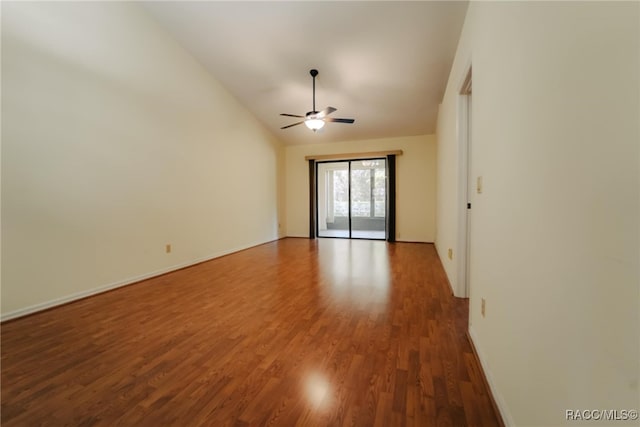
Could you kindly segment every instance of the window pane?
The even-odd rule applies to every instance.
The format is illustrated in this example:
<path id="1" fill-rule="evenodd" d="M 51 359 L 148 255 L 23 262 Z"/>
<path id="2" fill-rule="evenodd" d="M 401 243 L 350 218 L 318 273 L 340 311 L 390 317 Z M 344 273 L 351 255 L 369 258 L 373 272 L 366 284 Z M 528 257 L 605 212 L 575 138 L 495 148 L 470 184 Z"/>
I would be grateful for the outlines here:
<path id="1" fill-rule="evenodd" d="M 362 165 L 358 165 L 359 162 L 352 162 L 352 169 L 351 195 L 352 205 L 352 216 L 357 217 L 369 217 L 371 213 L 371 187 L 370 168 L 362 168 Z"/>
<path id="2" fill-rule="evenodd" d="M 333 173 L 334 212 L 334 216 L 343 217 L 348 217 L 348 170 L 334 170 Z"/>
<path id="3" fill-rule="evenodd" d="M 383 166 L 375 169 L 374 196 L 375 204 L 374 213 L 376 217 L 385 217 L 386 199 L 386 171 L 383 164 Z"/>

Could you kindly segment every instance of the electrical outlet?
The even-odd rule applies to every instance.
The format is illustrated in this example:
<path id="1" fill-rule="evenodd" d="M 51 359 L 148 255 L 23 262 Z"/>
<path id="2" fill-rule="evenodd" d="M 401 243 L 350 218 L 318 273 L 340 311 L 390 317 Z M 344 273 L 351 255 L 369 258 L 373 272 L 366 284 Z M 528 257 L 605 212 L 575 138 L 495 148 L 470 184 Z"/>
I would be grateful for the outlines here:
<path id="1" fill-rule="evenodd" d="M 482 317 L 485 317 L 486 302 L 484 298 L 482 298 L 481 301 L 481 313 Z"/>
<path id="2" fill-rule="evenodd" d="M 453 252 L 452 248 L 449 248 L 448 251 L 448 257 L 451 261 L 453 258 Z"/>
<path id="3" fill-rule="evenodd" d="M 172 249 L 171 244 L 167 244 L 166 243 L 165 248 L 166 253 L 171 253 Z"/>

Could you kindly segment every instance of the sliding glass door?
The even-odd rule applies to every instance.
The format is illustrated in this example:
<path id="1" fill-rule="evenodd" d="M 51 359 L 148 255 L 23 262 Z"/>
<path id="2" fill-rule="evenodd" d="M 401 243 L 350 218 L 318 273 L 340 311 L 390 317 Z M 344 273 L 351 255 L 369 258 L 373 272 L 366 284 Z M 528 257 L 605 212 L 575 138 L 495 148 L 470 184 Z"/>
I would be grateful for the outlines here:
<path id="1" fill-rule="evenodd" d="M 382 158 L 348 161 L 326 162 L 318 162 L 316 176 L 317 236 L 324 237 L 358 238 L 371 239 L 385 239 L 386 233 L 387 192 L 386 165 L 386 160 Z"/>

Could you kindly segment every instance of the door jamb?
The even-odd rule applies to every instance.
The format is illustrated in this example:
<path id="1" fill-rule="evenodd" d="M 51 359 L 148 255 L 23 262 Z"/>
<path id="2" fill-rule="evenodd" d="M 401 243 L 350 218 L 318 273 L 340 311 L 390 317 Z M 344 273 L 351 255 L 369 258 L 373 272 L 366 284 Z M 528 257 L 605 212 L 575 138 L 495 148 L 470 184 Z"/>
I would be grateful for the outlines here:
<path id="1" fill-rule="evenodd" d="M 470 298 L 470 271 L 469 267 L 470 261 L 470 210 L 467 204 L 471 202 L 471 187 L 469 183 L 471 175 L 471 134 L 470 123 L 471 117 L 472 67 L 470 63 L 460 86 L 458 101 L 458 155 L 459 173 L 458 180 L 459 184 L 458 247 L 458 255 L 459 261 L 457 267 L 457 285 L 460 296 L 466 298 Z"/>

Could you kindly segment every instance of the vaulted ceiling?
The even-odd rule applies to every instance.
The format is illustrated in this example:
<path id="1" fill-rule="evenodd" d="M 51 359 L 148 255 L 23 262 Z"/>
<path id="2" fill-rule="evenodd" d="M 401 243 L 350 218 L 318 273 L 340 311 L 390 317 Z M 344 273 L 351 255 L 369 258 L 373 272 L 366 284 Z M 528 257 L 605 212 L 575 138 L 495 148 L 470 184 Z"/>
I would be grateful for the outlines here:
<path id="1" fill-rule="evenodd" d="M 442 99 L 468 4 L 464 1 L 387 1 L 349 2 L 325 1 L 277 2 L 183 2 L 145 2 L 143 7 L 189 51 L 249 110 L 275 135 L 286 144 L 315 143 L 435 133 L 438 105 Z M 308 70 L 313 68 L 319 69 L 316 85 L 316 106 L 319 111 L 329 105 L 338 109 L 331 117 L 355 118 L 355 124 L 329 123 L 315 134 L 302 124 L 285 130 L 279 129 L 298 120 L 278 115 L 284 113 L 303 115 L 312 109 L 312 80 Z"/>

